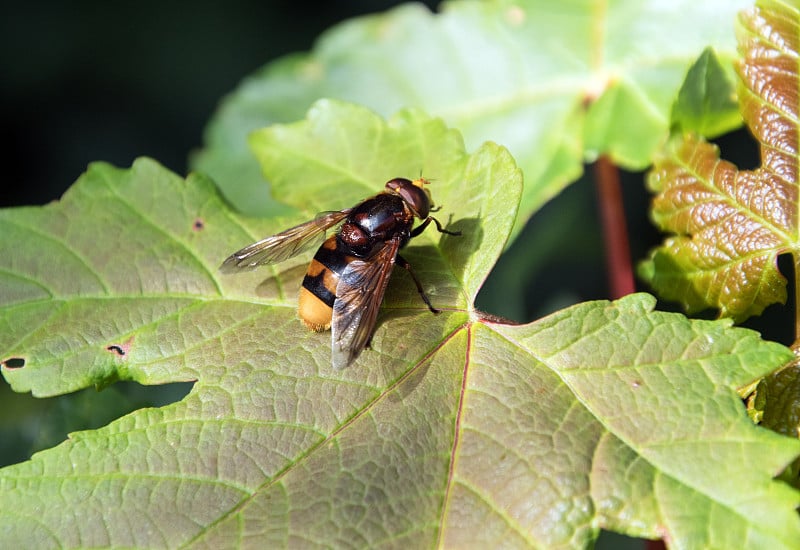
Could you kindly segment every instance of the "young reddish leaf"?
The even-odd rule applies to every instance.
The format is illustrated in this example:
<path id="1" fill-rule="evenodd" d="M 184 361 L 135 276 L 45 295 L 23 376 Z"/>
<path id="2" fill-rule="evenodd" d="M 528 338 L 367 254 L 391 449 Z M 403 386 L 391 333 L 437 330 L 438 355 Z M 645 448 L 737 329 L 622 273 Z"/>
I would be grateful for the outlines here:
<path id="1" fill-rule="evenodd" d="M 762 166 L 752 171 L 741 171 L 729 162 L 720 160 L 718 148 L 695 136 L 687 136 L 671 144 L 666 156 L 656 164 L 648 182 L 657 194 L 652 213 L 655 221 L 663 230 L 676 234 L 654 252 L 641 272 L 664 298 L 681 301 L 690 312 L 710 307 L 718 308 L 721 315 L 740 320 L 762 312 L 767 305 L 786 301 L 786 281 L 777 268 L 777 255 L 794 250 L 798 245 L 797 216 L 797 170 L 798 24 L 798 9 L 766 0 L 742 15 L 739 39 L 743 59 L 738 70 L 742 81 L 739 87 L 740 105 L 744 119 L 761 144 Z"/>

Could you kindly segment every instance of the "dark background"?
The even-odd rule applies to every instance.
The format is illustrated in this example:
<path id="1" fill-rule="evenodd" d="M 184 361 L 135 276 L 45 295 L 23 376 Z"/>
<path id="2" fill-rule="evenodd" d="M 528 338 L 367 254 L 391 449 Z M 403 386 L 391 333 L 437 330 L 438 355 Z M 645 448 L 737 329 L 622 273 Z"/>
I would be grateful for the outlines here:
<path id="1" fill-rule="evenodd" d="M 2 152 L 3 180 L 0 206 L 42 204 L 59 197 L 93 160 L 103 160 L 125 168 L 138 156 L 149 155 L 177 173 L 185 174 L 188 154 L 202 144 L 202 131 L 223 95 L 233 90 L 242 78 L 270 60 L 291 52 L 310 50 L 317 35 L 336 22 L 361 14 L 382 11 L 402 2 L 387 0 L 331 0 L 317 3 L 283 0 L 263 2 L 245 0 L 177 2 L 131 1 L 101 1 L 63 2 L 54 0 L 30 3 L 20 2 L 5 6 L 0 23 L 0 116 L 4 133 Z M 433 8 L 438 2 L 425 2 Z"/>

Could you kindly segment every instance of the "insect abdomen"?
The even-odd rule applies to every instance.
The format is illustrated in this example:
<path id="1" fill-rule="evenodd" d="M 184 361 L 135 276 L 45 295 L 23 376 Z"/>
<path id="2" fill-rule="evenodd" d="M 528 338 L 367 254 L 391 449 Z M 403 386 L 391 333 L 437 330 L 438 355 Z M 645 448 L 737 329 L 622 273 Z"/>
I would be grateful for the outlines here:
<path id="1" fill-rule="evenodd" d="M 299 292 L 298 307 L 298 314 L 302 322 L 310 329 L 316 331 L 323 331 L 329 329 L 331 325 L 333 307 L 336 296 L 336 288 L 341 274 L 352 258 L 343 251 L 338 249 L 336 235 L 332 235 L 321 245 L 310 264 L 303 281 Z"/>

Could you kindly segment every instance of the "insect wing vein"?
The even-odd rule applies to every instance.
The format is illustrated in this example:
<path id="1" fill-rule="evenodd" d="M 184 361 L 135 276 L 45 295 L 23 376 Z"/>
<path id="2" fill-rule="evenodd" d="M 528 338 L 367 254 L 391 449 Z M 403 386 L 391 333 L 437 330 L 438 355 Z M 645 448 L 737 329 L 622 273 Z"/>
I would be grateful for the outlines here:
<path id="1" fill-rule="evenodd" d="M 253 269 L 261 265 L 281 262 L 296 255 L 305 249 L 321 234 L 344 219 L 352 209 L 342 211 L 326 212 L 311 220 L 249 245 L 234 253 L 225 260 L 220 268 L 224 272 L 234 272 L 241 269 Z"/>
<path id="2" fill-rule="evenodd" d="M 337 286 L 332 318 L 332 361 L 334 368 L 341 369 L 353 362 L 368 344 L 372 336 L 379 311 L 401 242 L 399 237 L 388 241 L 370 257 L 364 260 L 359 259 L 351 261 L 341 275 Z"/>

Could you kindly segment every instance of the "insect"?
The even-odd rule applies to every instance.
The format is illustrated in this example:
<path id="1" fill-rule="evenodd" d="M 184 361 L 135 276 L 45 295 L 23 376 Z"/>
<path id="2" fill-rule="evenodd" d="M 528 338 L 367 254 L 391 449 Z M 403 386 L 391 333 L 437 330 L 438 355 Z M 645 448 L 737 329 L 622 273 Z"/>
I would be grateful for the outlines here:
<path id="1" fill-rule="evenodd" d="M 220 270 L 229 272 L 280 262 L 296 255 L 317 236 L 344 220 L 337 232 L 326 239 L 318 249 L 308 268 L 299 292 L 298 314 L 302 322 L 313 331 L 332 330 L 332 365 L 338 370 L 351 364 L 370 343 L 388 282 L 395 263 L 409 272 L 423 301 L 431 312 L 437 313 L 408 262 L 398 252 L 410 239 L 420 235 L 432 221 L 439 232 L 451 235 L 462 234 L 444 229 L 438 220 L 430 215 L 434 208 L 426 179 L 393 178 L 387 182 L 383 191 L 348 209 L 323 213 L 316 218 L 254 243 L 234 253 L 224 261 Z M 414 229 L 414 217 L 424 221 Z"/>

